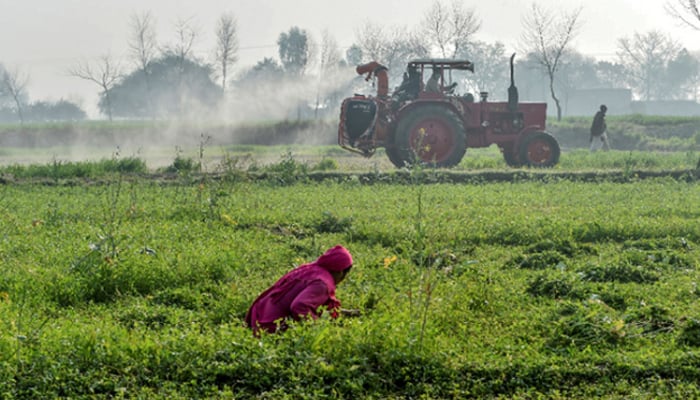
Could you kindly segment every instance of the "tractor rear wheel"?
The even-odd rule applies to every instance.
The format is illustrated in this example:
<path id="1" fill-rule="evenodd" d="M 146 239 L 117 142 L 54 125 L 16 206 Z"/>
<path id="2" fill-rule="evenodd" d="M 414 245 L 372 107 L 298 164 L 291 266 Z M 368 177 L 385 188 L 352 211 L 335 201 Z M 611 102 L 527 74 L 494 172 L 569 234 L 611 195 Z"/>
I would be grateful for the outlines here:
<path id="1" fill-rule="evenodd" d="M 400 118 L 393 138 L 397 159 L 392 161 L 398 168 L 406 165 L 421 164 L 434 167 L 451 167 L 457 165 L 462 159 L 466 151 L 466 136 L 464 126 L 457 114 L 444 106 L 430 105 L 414 109 Z"/>
<path id="2" fill-rule="evenodd" d="M 393 165 L 400 168 L 405 166 L 404 162 L 398 149 L 394 143 L 391 143 L 385 146 L 385 150 L 386 154 Z"/>
<path id="3" fill-rule="evenodd" d="M 545 132 L 536 132 L 524 138 L 520 146 L 520 160 L 525 166 L 545 168 L 554 166 L 558 163 L 560 156 L 560 148 L 556 138 Z"/>

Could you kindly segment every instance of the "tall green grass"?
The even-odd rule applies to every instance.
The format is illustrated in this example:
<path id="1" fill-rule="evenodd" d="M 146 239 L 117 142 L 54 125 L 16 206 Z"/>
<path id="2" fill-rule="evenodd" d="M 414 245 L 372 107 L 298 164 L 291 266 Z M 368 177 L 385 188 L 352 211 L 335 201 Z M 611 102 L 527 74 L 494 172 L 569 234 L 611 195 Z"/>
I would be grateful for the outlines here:
<path id="1" fill-rule="evenodd" d="M 300 180 L 312 171 L 335 171 L 341 173 L 364 173 L 391 174 L 398 170 L 388 162 L 382 150 L 377 153 L 374 160 L 360 158 L 334 146 L 263 146 L 241 145 L 229 147 L 213 155 L 209 154 L 212 149 L 202 149 L 197 157 L 177 152 L 168 166 L 156 168 L 148 165 L 148 161 L 139 157 L 113 158 L 94 161 L 65 161 L 55 158 L 49 163 L 19 164 L 0 166 L 0 175 L 10 176 L 16 179 L 37 178 L 97 178 L 116 173 L 155 174 L 162 172 L 199 173 L 220 173 L 242 177 L 248 174 L 268 173 L 274 175 L 289 175 L 285 179 Z M 700 153 L 692 151 L 682 152 L 613 151 L 591 153 L 586 150 L 571 150 L 563 153 L 559 164 L 550 169 L 542 170 L 525 168 L 515 169 L 507 166 L 498 149 L 494 146 L 484 149 L 470 149 L 459 165 L 449 170 L 456 173 L 463 172 L 524 171 L 557 173 L 570 172 L 633 173 L 637 171 L 694 171 L 700 161 Z"/>
<path id="2" fill-rule="evenodd" d="M 14 179 L 41 178 L 61 179 L 72 178 L 98 178 L 116 174 L 138 174 L 148 172 L 146 162 L 140 159 L 131 157 L 119 159 L 105 159 L 95 162 L 90 161 L 82 162 L 76 162 L 55 160 L 48 164 L 43 164 L 20 165 L 18 164 L 0 167 L 0 174 L 10 176 Z"/>

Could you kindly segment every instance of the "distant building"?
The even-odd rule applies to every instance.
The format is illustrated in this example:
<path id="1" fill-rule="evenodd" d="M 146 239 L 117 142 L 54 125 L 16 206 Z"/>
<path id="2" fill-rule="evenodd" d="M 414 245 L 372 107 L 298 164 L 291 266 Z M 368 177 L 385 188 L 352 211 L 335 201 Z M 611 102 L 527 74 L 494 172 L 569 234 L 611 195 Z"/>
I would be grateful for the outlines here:
<path id="1" fill-rule="evenodd" d="M 637 114 L 675 116 L 700 116 L 700 104 L 694 101 L 686 100 L 669 100 L 665 101 L 633 101 L 631 104 L 631 112 Z"/>
<path id="2" fill-rule="evenodd" d="M 586 89 L 573 92 L 562 105 L 564 116 L 589 116 L 596 112 L 601 104 L 607 105 L 608 109 L 607 115 L 623 115 L 632 114 L 674 116 L 700 116 L 700 104 L 694 101 L 688 100 L 633 101 L 631 90 L 627 89 Z M 550 114 L 553 107 L 548 107 Z"/>
<path id="3" fill-rule="evenodd" d="M 563 108 L 564 115 L 569 116 L 584 116 L 593 115 L 599 108 L 601 104 L 605 104 L 608 108 L 607 115 L 622 115 L 634 113 L 632 106 L 632 95 L 631 90 L 619 88 L 611 88 L 607 89 L 587 89 L 574 91 L 569 97 Z"/>

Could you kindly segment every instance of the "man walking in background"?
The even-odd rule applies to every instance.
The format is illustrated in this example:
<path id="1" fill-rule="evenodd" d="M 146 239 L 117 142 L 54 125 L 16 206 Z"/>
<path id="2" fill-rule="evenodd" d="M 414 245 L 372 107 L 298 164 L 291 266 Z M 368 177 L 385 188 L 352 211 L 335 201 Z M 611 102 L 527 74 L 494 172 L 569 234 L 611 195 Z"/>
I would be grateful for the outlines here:
<path id="1" fill-rule="evenodd" d="M 590 145 L 590 151 L 594 152 L 602 147 L 606 151 L 610 149 L 607 134 L 607 128 L 605 120 L 605 116 L 607 109 L 606 105 L 601 105 L 599 111 L 595 115 L 590 130 L 590 137 L 589 141 Z"/>

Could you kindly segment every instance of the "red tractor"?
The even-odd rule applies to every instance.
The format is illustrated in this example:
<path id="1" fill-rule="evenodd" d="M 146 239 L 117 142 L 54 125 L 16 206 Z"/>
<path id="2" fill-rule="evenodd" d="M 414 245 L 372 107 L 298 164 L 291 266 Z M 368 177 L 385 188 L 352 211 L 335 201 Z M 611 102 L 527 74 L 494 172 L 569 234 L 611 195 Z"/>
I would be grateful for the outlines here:
<path id="1" fill-rule="evenodd" d="M 358 75 L 366 75 L 366 80 L 377 78 L 377 97 L 357 94 L 342 101 L 338 137 L 340 146 L 369 158 L 377 148 L 384 147 L 391 162 L 398 167 L 417 164 L 436 167 L 451 167 L 459 164 L 468 148 L 487 147 L 495 143 L 500 149 L 508 166 L 550 167 L 558 163 L 561 150 L 556 139 L 545 130 L 546 114 L 546 103 L 518 103 L 518 92 L 513 79 L 513 55 L 510 59 L 510 84 L 507 102 L 488 102 L 488 93 L 482 92 L 477 102 L 471 94 L 459 95 L 454 94 L 456 82 L 448 86 L 446 80 L 458 71 L 474 71 L 473 63 L 463 60 L 435 59 L 417 59 L 409 62 L 401 85 L 389 94 L 387 68 L 375 61 L 356 67 Z M 431 79 L 423 85 L 423 74 L 430 69 L 432 73 Z"/>

